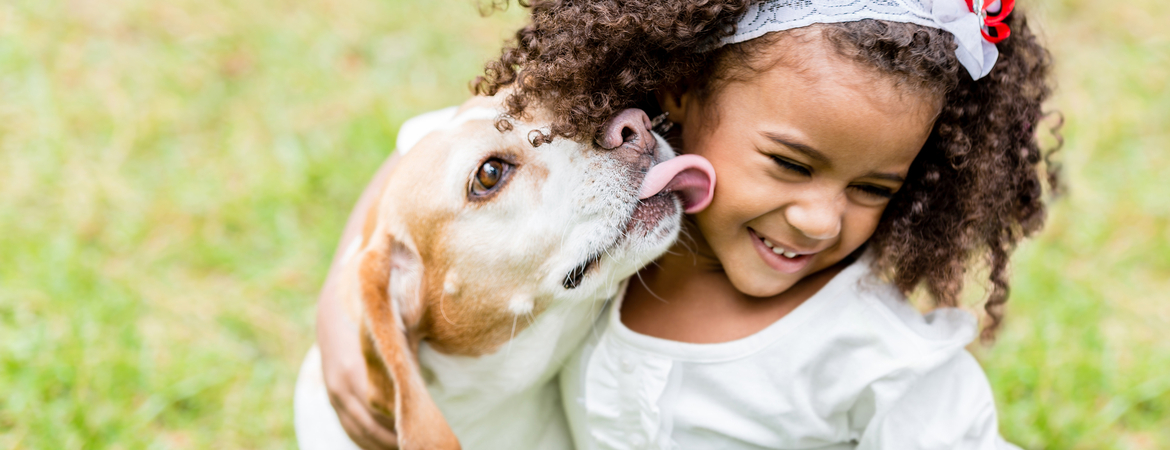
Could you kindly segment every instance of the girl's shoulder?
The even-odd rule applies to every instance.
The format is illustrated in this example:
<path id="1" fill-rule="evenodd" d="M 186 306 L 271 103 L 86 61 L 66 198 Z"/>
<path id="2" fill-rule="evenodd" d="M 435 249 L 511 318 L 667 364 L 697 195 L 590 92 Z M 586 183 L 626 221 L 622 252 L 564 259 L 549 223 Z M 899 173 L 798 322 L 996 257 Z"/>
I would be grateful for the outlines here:
<path id="1" fill-rule="evenodd" d="M 907 345 L 918 347 L 932 347 L 952 345 L 958 343 L 964 346 L 972 342 L 977 333 L 978 326 L 976 318 L 970 313 L 959 308 L 949 307 L 939 307 L 924 313 L 916 308 L 896 287 L 873 272 L 866 257 L 854 264 L 864 266 L 849 293 L 853 306 L 861 310 L 866 322 L 882 329 L 890 340 L 902 342 Z"/>
<path id="2" fill-rule="evenodd" d="M 836 298 L 825 300 L 834 304 L 809 325 L 805 338 L 813 341 L 821 351 L 820 358 L 842 358 L 847 361 L 868 360 L 867 371 L 922 372 L 945 363 L 965 350 L 978 334 L 978 324 L 974 316 L 960 308 L 937 308 L 925 313 L 918 310 L 897 288 L 874 272 L 868 255 L 860 258 L 838 276 L 841 286 L 835 293 Z M 871 372 L 875 377 L 881 374 Z"/>

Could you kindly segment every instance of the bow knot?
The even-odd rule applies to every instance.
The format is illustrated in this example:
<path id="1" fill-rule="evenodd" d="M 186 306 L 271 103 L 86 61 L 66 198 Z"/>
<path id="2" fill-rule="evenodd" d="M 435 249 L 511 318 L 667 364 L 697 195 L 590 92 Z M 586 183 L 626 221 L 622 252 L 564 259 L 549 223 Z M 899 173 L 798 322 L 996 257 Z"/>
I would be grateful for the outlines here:
<path id="1" fill-rule="evenodd" d="M 1009 27 L 1003 22 L 1014 8 L 1015 0 L 995 0 L 990 2 L 983 0 L 966 0 L 969 9 L 978 16 L 981 23 L 981 33 L 986 40 L 994 44 L 998 43 L 1009 37 L 1011 33 Z"/>

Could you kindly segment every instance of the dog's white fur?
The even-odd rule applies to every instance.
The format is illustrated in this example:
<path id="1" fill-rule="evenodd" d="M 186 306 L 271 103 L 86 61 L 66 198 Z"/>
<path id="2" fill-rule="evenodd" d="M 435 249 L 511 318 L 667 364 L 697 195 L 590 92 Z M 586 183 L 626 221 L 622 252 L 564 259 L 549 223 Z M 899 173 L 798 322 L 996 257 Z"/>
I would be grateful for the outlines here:
<path id="1" fill-rule="evenodd" d="M 429 417 L 421 423 L 402 423 L 418 405 L 433 400 L 462 445 L 470 449 L 555 448 L 569 444 L 554 377 L 567 356 L 584 340 L 603 302 L 618 293 L 624 279 L 668 249 L 679 231 L 682 207 L 674 198 L 658 217 L 631 226 L 645 169 L 651 164 L 675 156 L 665 141 L 657 137 L 657 150 L 642 154 L 627 149 L 605 150 L 593 144 L 561 139 L 534 149 L 527 138 L 543 121 L 539 112 L 531 122 L 513 122 L 513 130 L 502 133 L 495 129 L 496 99 L 474 98 L 416 144 L 393 171 L 376 211 L 376 222 L 345 267 L 353 313 L 365 317 L 370 345 L 382 359 L 398 393 L 393 401 L 404 448 L 443 444 L 444 425 Z M 516 163 L 505 184 L 487 201 L 469 200 L 468 185 L 478 168 L 492 156 Z M 566 275 L 592 256 L 600 256 L 575 289 L 565 288 Z M 388 270 L 388 296 L 392 315 L 378 309 L 378 274 Z M 371 379 L 377 387 L 381 368 L 371 365 Z M 416 355 L 419 367 L 398 367 L 403 360 L 412 364 Z M 393 328 L 377 320 L 392 317 Z"/>

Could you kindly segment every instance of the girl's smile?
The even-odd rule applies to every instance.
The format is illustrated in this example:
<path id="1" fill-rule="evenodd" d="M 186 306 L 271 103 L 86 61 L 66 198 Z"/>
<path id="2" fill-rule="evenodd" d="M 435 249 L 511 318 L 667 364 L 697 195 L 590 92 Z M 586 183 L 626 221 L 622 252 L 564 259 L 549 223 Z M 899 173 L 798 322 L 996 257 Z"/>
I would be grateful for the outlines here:
<path id="1" fill-rule="evenodd" d="M 778 272 L 788 274 L 797 273 L 807 266 L 817 252 L 813 251 L 798 251 L 795 246 L 784 244 L 778 244 L 779 240 L 775 241 L 761 236 L 748 226 L 747 231 L 754 239 L 754 247 L 766 264 Z"/>

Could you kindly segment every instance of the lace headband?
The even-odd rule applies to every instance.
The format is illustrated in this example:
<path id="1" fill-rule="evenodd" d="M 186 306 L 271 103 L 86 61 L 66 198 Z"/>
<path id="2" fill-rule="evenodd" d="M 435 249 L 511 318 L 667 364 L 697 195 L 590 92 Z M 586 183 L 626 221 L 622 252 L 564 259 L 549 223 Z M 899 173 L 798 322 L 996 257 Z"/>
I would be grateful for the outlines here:
<path id="1" fill-rule="evenodd" d="M 915 24 L 945 30 L 955 37 L 957 58 L 975 80 L 988 74 L 999 55 L 995 44 L 1010 36 L 1010 31 L 1003 21 L 1014 7 L 1015 0 L 869 0 L 762 0 L 752 4 L 737 25 L 736 33 L 722 41 L 721 45 L 738 43 L 759 37 L 767 33 L 803 27 L 818 23 L 836 23 L 872 19 Z"/>

